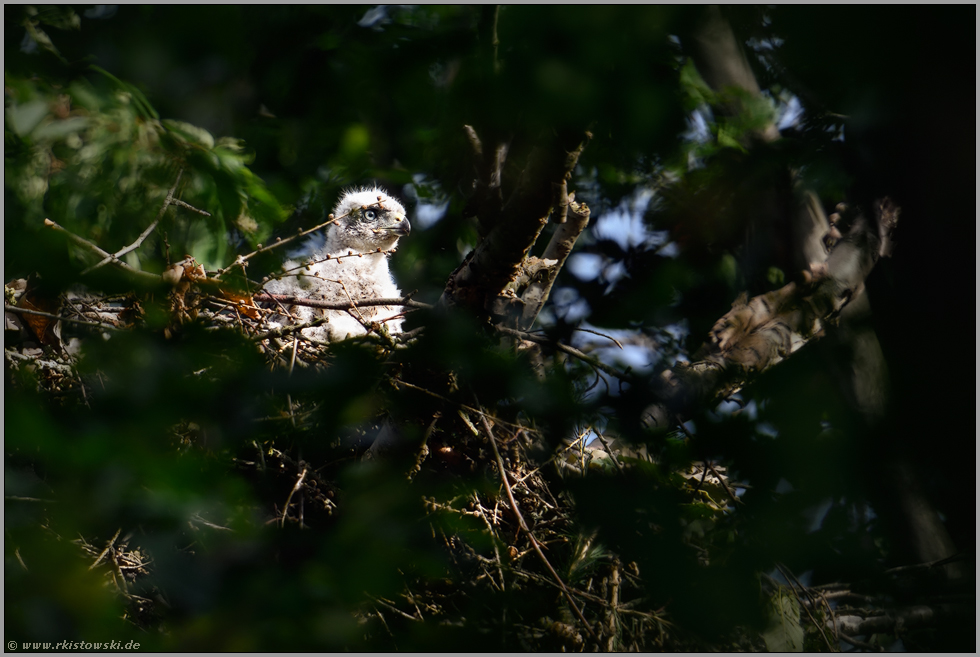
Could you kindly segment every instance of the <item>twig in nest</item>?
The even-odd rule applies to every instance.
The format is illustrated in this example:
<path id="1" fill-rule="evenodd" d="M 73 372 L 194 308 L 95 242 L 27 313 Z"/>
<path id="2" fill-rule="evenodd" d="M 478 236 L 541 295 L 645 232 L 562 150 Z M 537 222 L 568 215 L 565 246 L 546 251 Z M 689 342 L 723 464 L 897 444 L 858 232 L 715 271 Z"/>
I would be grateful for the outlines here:
<path id="1" fill-rule="evenodd" d="M 260 292 L 253 296 L 253 300 L 260 301 L 270 300 L 283 304 L 293 305 L 332 310 L 349 310 L 352 305 L 356 307 L 365 307 L 385 305 L 398 305 L 415 308 L 432 308 L 432 305 L 413 300 L 408 296 L 401 298 L 384 298 L 352 300 L 348 303 L 334 303 L 308 298 L 285 295 L 271 294 L 267 292 Z"/>
<path id="2" fill-rule="evenodd" d="M 485 411 L 462 404 L 442 395 L 395 377 L 390 377 L 389 380 L 396 389 L 401 385 L 428 395 L 454 406 L 477 414 L 493 421 L 495 425 L 508 426 L 515 430 L 521 429 L 525 431 L 534 431 L 513 423 L 488 414 Z"/>
<path id="3" fill-rule="evenodd" d="M 606 647 L 606 652 L 613 652 L 615 649 L 615 643 L 619 600 L 620 578 L 620 563 L 617 558 L 613 564 L 612 573 L 610 577 L 610 592 L 609 607 L 607 619 L 608 630 L 610 634 Z"/>
<path id="4" fill-rule="evenodd" d="M 281 520 L 281 527 L 284 527 L 286 518 L 287 518 L 291 501 L 295 493 L 300 490 L 303 482 L 307 475 L 308 469 L 304 467 L 302 472 L 290 492 L 285 503 Z M 302 517 L 300 520 L 302 529 Z"/>
<path id="5" fill-rule="evenodd" d="M 268 331 L 269 332 L 250 337 L 253 342 L 260 342 L 270 338 L 280 337 L 301 331 L 306 328 L 310 328 L 319 326 L 327 322 L 330 319 L 326 317 L 322 317 L 303 323 L 284 326 Z"/>
<path id="6" fill-rule="evenodd" d="M 121 532 L 121 528 L 119 528 L 114 535 L 107 544 L 105 548 L 99 555 L 93 564 L 89 568 L 89 570 L 92 570 L 98 566 L 102 561 L 105 557 L 112 549 Z"/>
<path id="7" fill-rule="evenodd" d="M 805 586 L 787 569 L 781 564 L 776 564 L 778 569 L 790 584 L 795 595 L 799 597 L 798 586 L 800 592 L 811 599 L 811 605 L 814 602 L 811 595 Z M 830 651 L 833 652 L 833 647 L 829 639 L 826 634 L 822 625 L 818 623 L 809 610 L 810 605 L 800 604 L 810 620 L 819 631 L 822 638 Z"/>
<path id="8" fill-rule="evenodd" d="M 502 482 L 509 502 L 521 529 L 528 537 L 537 555 L 555 580 L 575 614 L 594 641 L 598 644 L 599 640 L 597 636 L 586 619 L 564 583 L 544 554 L 538 542 L 526 523 L 515 500 L 509 481 L 509 476 L 504 464 L 497 445 L 496 439 L 485 415 L 481 412 L 480 417 L 491 444 L 500 473 Z"/>
<path id="9" fill-rule="evenodd" d="M 498 543 L 498 538 L 482 507 L 478 495 L 474 492 L 473 497 L 476 508 L 487 527 L 493 540 L 492 542 L 495 555 L 495 561 L 500 579 L 500 589 L 506 592 L 506 585 Z M 493 582 L 492 576 L 489 581 Z"/>
<path id="10" fill-rule="evenodd" d="M 110 325 L 96 322 L 92 322 L 63 317 L 45 312 L 5 305 L 5 311 L 20 314 L 24 314 L 35 315 L 86 326 L 90 326 L 106 330 L 118 331 L 122 330 L 117 327 Z"/>
<path id="11" fill-rule="evenodd" d="M 872 652 L 883 652 L 882 647 L 877 647 L 865 642 L 861 641 L 842 633 L 838 633 L 839 638 L 845 642 L 850 644 L 857 648 L 858 648 Z"/>
<path id="12" fill-rule="evenodd" d="M 703 459 L 708 471 L 709 469 L 717 479 L 726 492 L 736 505 L 740 505 L 744 504 L 734 493 L 730 488 L 724 479 L 710 463 L 707 459 Z M 675 415 L 674 418 L 680 428 L 689 440 L 694 441 L 694 437 L 677 415 Z"/>
<path id="13" fill-rule="evenodd" d="M 618 471 L 622 473 L 624 469 L 623 468 L 622 464 L 620 464 L 613 451 L 609 446 L 602 434 L 596 431 L 596 435 L 607 452 Z"/>

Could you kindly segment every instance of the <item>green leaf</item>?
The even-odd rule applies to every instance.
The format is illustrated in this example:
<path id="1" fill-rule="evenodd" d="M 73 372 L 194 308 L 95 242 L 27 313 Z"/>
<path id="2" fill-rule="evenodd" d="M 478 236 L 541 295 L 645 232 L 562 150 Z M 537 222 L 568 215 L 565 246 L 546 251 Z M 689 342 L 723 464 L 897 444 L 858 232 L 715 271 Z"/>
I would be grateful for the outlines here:
<path id="1" fill-rule="evenodd" d="M 24 136 L 30 133 L 41 122 L 48 112 L 48 107 L 46 102 L 42 100 L 34 100 L 20 105 L 16 105 L 6 110 L 6 115 L 8 124 L 15 133 L 20 136 Z"/>
<path id="2" fill-rule="evenodd" d="M 800 610 L 798 600 L 784 588 L 780 588 L 770 599 L 768 625 L 762 636 L 769 652 L 802 652 L 804 632 L 800 624 Z"/>
<path id="3" fill-rule="evenodd" d="M 719 125 L 717 133 L 717 139 L 719 146 L 732 148 L 740 151 L 744 153 L 748 152 L 738 140 L 737 135 L 731 129 L 726 126 Z"/>
<path id="4" fill-rule="evenodd" d="M 118 78 L 104 69 L 95 65 L 90 65 L 90 69 L 100 73 L 115 83 L 119 88 L 127 93 L 131 96 L 136 107 L 145 118 L 159 120 L 159 115 L 149 102 L 141 90 L 133 85 L 123 81 Z"/>
<path id="5" fill-rule="evenodd" d="M 34 134 L 34 137 L 39 140 L 57 141 L 66 138 L 71 134 L 80 132 L 86 129 L 90 123 L 87 117 L 71 117 L 64 120 L 50 122 L 38 128 Z"/>
<path id="6" fill-rule="evenodd" d="M 214 138 L 208 131 L 193 125 L 180 121 L 170 119 L 166 119 L 161 122 L 166 128 L 187 143 L 203 147 L 208 150 L 214 149 L 215 144 Z"/>

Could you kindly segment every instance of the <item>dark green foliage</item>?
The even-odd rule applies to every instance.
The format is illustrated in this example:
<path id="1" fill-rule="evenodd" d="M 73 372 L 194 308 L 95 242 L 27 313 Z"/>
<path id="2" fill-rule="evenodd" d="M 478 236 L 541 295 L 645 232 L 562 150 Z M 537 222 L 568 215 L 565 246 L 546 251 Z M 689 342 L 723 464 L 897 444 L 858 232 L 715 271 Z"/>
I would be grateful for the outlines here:
<path id="1" fill-rule="evenodd" d="M 961 364 L 928 344 L 958 345 L 956 327 L 972 325 L 961 279 L 972 260 L 972 72 L 967 10 L 751 8 L 725 10 L 740 37 L 784 43 L 749 56 L 767 98 L 744 98 L 745 112 L 708 116 L 706 140 L 683 137 L 691 111 L 718 107 L 730 99 L 707 88 L 684 51 L 699 10 L 677 7 L 200 6 L 91 9 L 5 7 L 5 284 L 24 277 L 50 301 L 81 283 L 125 306 L 123 331 L 62 323 L 63 339 L 31 357 L 56 360 L 74 337 L 83 345 L 70 375 L 5 359 L 5 617 L 9 640 L 139 640 L 144 648 L 170 651 L 571 650 L 594 645 L 513 515 L 480 413 L 484 409 L 503 460 L 524 517 L 562 580 L 577 592 L 591 626 L 615 649 L 758 649 L 778 598 L 768 578 L 777 563 L 820 582 L 870 579 L 906 558 L 880 518 L 898 513 L 872 473 L 895 450 L 920 460 L 927 488 L 963 553 L 976 546 L 972 478 L 954 466 L 971 455 L 969 434 L 949 429 L 969 421 L 970 387 L 955 383 Z M 462 125 L 473 125 L 487 159 L 505 143 L 504 198 L 515 188 L 533 147 L 556 138 L 593 133 L 569 185 L 592 209 L 593 224 L 575 248 L 604 264 L 593 278 L 565 269 L 537 328 L 554 341 L 615 352 L 603 361 L 633 368 L 622 383 L 546 343 L 539 352 L 545 367 L 475 318 L 437 308 L 410 313 L 405 329 L 425 328 L 417 340 L 396 350 L 357 340 L 331 345 L 318 368 L 290 364 L 290 337 L 276 361 L 259 347 L 249 322 L 217 325 L 204 312 L 178 312 L 169 286 L 138 281 L 112 265 L 82 276 L 99 258 L 43 224 L 46 218 L 111 253 L 131 245 L 156 218 L 169 191 L 210 216 L 172 205 L 139 248 L 122 258 L 131 268 L 155 274 L 191 255 L 212 274 L 255 248 L 323 222 L 344 186 L 378 183 L 405 200 L 414 227 L 390 262 L 401 289 L 433 304 L 479 234 L 465 210 L 480 166 Z M 788 213 L 799 199 L 790 172 L 832 204 L 898 194 L 907 217 L 895 262 L 879 265 L 869 283 L 893 392 L 888 419 L 872 429 L 841 393 L 828 351 L 811 344 L 740 393 L 740 404 L 701 409 L 678 426 L 650 429 L 641 421 L 661 371 L 696 351 L 739 292 L 777 289 L 799 273 L 784 251 L 787 226 L 754 224 L 761 203 Z M 745 145 L 791 92 L 803 100 L 806 118 L 775 144 Z M 593 430 L 648 455 L 585 463 L 566 444 Z M 620 239 L 597 225 L 644 191 L 654 195 L 632 229 L 663 240 Z M 943 627 L 942 637 L 912 633 L 907 649 L 969 649 L 962 627 Z M 250 259 L 246 276 L 254 282 L 280 267 L 285 249 Z M 384 458 L 364 459 L 365 451 L 387 430 L 398 438 Z M 611 621 L 607 600 L 616 577 L 624 610 Z M 724 470 L 731 492 L 698 469 L 708 461 Z M 4 346 L 20 355 L 25 335 L 8 329 Z M 612 340 L 579 331 L 591 327 L 631 344 L 616 352 Z M 827 649 L 810 626 L 805 648 Z M 636 343 L 655 346 L 630 361 Z M 126 570 L 142 554 L 146 568 Z"/>

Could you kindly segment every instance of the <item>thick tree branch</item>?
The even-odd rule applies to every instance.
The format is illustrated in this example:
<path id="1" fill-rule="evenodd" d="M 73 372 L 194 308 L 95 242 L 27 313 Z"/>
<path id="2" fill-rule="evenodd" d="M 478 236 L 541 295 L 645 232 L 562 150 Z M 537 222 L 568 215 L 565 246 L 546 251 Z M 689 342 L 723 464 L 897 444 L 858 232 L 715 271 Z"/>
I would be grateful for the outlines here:
<path id="1" fill-rule="evenodd" d="M 708 6 L 705 10 L 701 21 L 692 36 L 692 57 L 700 75 L 712 89 L 719 92 L 734 89 L 752 96 L 760 96 L 760 88 L 752 71 L 744 51 L 736 39 L 729 23 L 722 15 L 717 6 Z M 770 142 L 779 138 L 779 132 L 775 125 L 771 123 L 753 133 L 756 138 Z M 737 114 L 743 109 L 741 103 L 733 98 L 724 106 L 719 109 L 729 114 Z"/>
<path id="2" fill-rule="evenodd" d="M 496 299 L 504 296 L 515 298 L 513 292 L 506 296 L 505 289 L 518 278 L 526 258 L 548 220 L 557 201 L 554 197 L 553 188 L 570 177 L 586 143 L 583 139 L 570 148 L 568 139 L 557 139 L 549 146 L 536 148 L 529 157 L 527 166 L 515 191 L 501 210 L 500 218 L 487 235 L 450 278 L 440 303 L 465 309 L 480 317 L 488 318 L 500 314 L 501 308 Z"/>
<path id="3" fill-rule="evenodd" d="M 859 216 L 847 236 L 828 258 L 825 274 L 806 282 L 789 284 L 778 290 L 746 300 L 743 296 L 733 304 L 733 309 L 718 321 L 712 330 L 709 342 L 695 355 L 696 361 L 664 372 L 663 383 L 655 393 L 660 399 L 646 411 L 647 419 L 653 426 L 672 426 L 672 414 L 685 415 L 698 405 L 714 403 L 735 393 L 751 380 L 788 357 L 814 338 L 823 335 L 827 327 L 836 321 L 841 311 L 860 291 L 866 278 L 880 257 L 882 243 L 878 228 L 883 223 L 895 226 L 900 209 L 886 199 L 875 206 L 876 217 L 873 222 Z"/>
<path id="4" fill-rule="evenodd" d="M 975 603 L 963 603 L 961 604 L 944 604 L 922 605 L 886 610 L 875 615 L 864 616 L 853 613 L 837 617 L 839 633 L 849 636 L 881 634 L 894 634 L 898 631 L 934 626 L 941 621 L 975 621 Z M 831 627 L 832 622 L 828 621 L 827 626 Z"/>
<path id="5" fill-rule="evenodd" d="M 878 426 L 884 417 L 888 396 L 888 369 L 876 334 L 869 320 L 871 312 L 865 289 L 861 286 L 852 290 L 852 299 L 842 310 L 839 330 L 833 331 L 825 347 L 844 396 L 870 427 Z M 736 114 L 744 109 L 744 98 L 760 96 L 760 90 L 747 58 L 730 25 L 716 6 L 705 8 L 703 19 L 691 35 L 692 57 L 701 76 L 714 91 L 737 90 L 724 96 L 726 100 L 716 110 L 723 114 Z M 913 464 L 899 460 L 883 470 L 885 478 L 882 482 L 902 503 L 901 515 L 890 520 L 903 534 L 895 543 L 910 547 L 910 556 L 923 561 L 935 560 L 956 553 L 956 547 L 935 510 L 917 485 Z M 823 243 L 825 236 L 837 237 L 815 194 L 808 190 L 801 190 L 804 201 L 789 217 L 779 216 L 778 204 L 752 218 L 756 235 L 770 235 L 784 221 L 789 220 L 788 266 L 796 270 L 821 270 L 828 255 Z M 897 212 L 879 212 L 877 256 L 890 255 L 894 247 L 892 235 Z M 773 142 L 780 136 L 776 127 L 771 123 L 752 133 L 756 141 Z M 949 577 L 959 577 L 963 570 L 956 564 L 948 568 Z M 717 373 L 715 366 L 707 365 L 705 372 Z M 750 241 L 748 252 L 761 246 Z M 762 258 L 772 255 L 763 253 Z"/>

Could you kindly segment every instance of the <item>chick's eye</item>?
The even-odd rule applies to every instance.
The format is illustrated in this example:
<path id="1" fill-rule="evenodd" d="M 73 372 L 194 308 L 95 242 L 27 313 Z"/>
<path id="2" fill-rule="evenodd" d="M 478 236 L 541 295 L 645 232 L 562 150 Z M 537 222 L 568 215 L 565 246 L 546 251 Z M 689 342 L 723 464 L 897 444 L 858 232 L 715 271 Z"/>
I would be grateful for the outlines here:
<path id="1" fill-rule="evenodd" d="M 377 215 L 375 210 L 370 210 L 370 209 L 365 211 L 364 215 L 367 220 L 371 220 L 371 221 L 375 220 Z"/>

